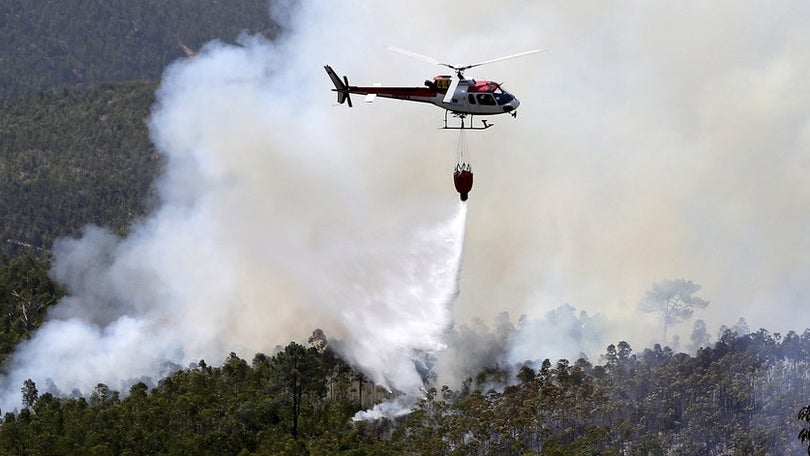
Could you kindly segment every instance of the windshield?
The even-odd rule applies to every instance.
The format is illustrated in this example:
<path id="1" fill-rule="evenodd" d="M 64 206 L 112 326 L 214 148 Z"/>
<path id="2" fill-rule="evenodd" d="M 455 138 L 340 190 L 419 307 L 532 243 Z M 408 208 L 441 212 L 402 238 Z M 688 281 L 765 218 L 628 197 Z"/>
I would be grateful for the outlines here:
<path id="1" fill-rule="evenodd" d="M 499 88 L 494 94 L 498 105 L 504 105 L 514 100 L 514 96 L 504 91 L 503 91 Z"/>

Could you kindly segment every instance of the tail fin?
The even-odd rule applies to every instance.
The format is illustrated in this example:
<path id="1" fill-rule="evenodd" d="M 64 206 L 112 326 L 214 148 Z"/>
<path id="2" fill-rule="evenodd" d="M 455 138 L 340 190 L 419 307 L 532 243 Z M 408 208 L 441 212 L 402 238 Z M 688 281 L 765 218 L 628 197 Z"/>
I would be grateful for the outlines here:
<path id="1" fill-rule="evenodd" d="M 324 68 L 335 86 L 333 90 L 337 92 L 337 100 L 339 104 L 343 104 L 344 102 L 348 101 L 349 107 L 352 107 L 352 103 L 350 95 L 348 80 L 346 76 L 344 76 L 342 81 L 332 68 L 327 64 Z"/>

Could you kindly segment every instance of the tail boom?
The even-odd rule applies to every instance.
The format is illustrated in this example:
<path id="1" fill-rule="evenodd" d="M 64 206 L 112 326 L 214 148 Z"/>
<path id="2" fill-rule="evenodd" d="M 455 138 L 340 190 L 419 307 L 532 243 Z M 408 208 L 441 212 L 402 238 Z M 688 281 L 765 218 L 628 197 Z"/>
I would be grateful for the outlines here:
<path id="1" fill-rule="evenodd" d="M 436 104 L 435 105 L 441 106 L 441 100 L 444 94 L 431 87 L 386 87 L 376 84 L 373 86 L 355 86 L 349 85 L 347 76 L 340 78 L 330 65 L 326 65 L 323 67 L 336 88 L 331 90 L 337 93 L 337 101 L 340 105 L 347 101 L 349 107 L 352 107 L 351 94 L 366 95 L 366 102 L 371 102 L 377 97 Z"/>

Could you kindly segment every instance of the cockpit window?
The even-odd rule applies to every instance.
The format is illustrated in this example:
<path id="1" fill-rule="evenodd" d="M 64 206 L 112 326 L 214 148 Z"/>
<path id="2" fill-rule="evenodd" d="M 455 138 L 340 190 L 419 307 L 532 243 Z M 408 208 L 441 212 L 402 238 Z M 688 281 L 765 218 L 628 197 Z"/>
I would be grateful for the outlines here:
<path id="1" fill-rule="evenodd" d="M 506 92 L 500 91 L 500 93 L 496 93 L 495 96 L 498 105 L 503 105 L 507 104 L 513 100 L 514 96 Z"/>
<path id="2" fill-rule="evenodd" d="M 481 93 L 483 94 L 477 94 L 476 98 L 479 105 L 495 105 L 496 101 L 495 100 L 491 94 Z"/>

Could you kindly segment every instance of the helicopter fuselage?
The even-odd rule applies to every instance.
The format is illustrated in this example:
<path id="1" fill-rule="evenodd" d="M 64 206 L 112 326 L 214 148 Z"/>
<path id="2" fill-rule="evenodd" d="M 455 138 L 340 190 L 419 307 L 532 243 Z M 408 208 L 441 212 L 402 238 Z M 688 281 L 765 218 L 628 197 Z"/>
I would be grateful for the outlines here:
<path id="1" fill-rule="evenodd" d="M 412 88 L 362 87 L 353 88 L 359 93 L 367 93 L 386 98 L 395 98 L 413 101 L 430 103 L 454 113 L 476 115 L 494 115 L 512 112 L 520 105 L 519 100 L 501 88 L 499 84 L 491 81 L 479 81 L 472 79 L 463 79 L 459 80 L 451 99 L 446 96 L 449 88 L 450 76 L 436 76 L 432 81 L 425 81 L 425 88 L 420 87 Z"/>
<path id="2" fill-rule="evenodd" d="M 433 80 L 426 80 L 424 87 L 400 87 L 376 85 L 372 86 L 350 86 L 347 81 L 340 79 L 328 64 L 325 69 L 335 85 L 333 91 L 338 92 L 338 100 L 341 104 L 351 94 L 365 95 L 365 102 L 372 102 L 378 97 L 425 103 L 429 103 L 456 114 L 481 116 L 514 113 L 520 103 L 518 99 L 511 94 L 503 90 L 498 83 L 491 81 L 468 79 L 459 79 L 454 89 L 452 97 L 447 97 L 448 90 L 452 89 L 451 76 L 447 75 L 436 76 Z"/>

